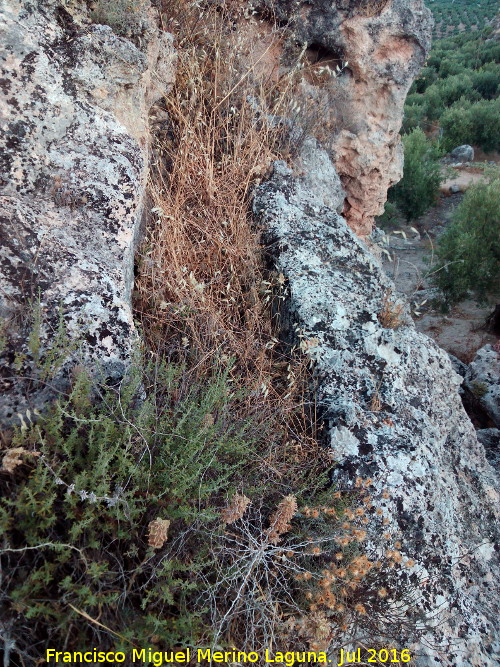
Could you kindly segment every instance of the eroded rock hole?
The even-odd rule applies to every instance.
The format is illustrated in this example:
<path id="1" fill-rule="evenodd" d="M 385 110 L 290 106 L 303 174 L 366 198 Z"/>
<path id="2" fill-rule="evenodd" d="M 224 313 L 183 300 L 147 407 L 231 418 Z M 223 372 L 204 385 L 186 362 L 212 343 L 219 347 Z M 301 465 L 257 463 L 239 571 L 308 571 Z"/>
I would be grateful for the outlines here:
<path id="1" fill-rule="evenodd" d="M 341 67 L 344 61 L 342 53 L 338 50 L 331 49 L 317 42 L 313 42 L 306 50 L 305 55 L 308 63 L 312 65 L 321 63 L 322 65 L 337 66 Z"/>

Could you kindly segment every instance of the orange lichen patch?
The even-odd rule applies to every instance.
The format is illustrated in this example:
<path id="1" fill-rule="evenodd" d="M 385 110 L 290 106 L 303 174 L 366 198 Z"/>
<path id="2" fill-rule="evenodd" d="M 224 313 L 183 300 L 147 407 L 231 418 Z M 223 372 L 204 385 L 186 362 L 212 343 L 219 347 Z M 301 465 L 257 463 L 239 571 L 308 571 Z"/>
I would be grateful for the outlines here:
<path id="1" fill-rule="evenodd" d="M 252 73 L 252 77 L 259 81 L 266 81 L 266 85 L 278 84 L 280 76 L 280 65 L 282 57 L 284 42 L 284 36 L 277 31 L 270 23 L 257 21 L 253 19 L 240 20 L 240 34 L 245 36 L 241 54 Z"/>
<path id="2" fill-rule="evenodd" d="M 384 63 L 396 63 L 394 62 L 404 63 L 414 58 L 416 45 L 408 39 L 399 37 L 389 36 L 376 50 L 373 54 L 373 58 L 375 62 Z"/>

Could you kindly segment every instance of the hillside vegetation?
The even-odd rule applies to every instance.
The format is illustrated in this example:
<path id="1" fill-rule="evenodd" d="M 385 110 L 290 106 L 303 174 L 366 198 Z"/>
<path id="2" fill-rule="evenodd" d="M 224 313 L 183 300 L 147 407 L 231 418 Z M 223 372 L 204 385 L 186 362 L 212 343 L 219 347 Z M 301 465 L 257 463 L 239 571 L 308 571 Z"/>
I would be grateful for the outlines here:
<path id="1" fill-rule="evenodd" d="M 426 0 L 427 6 L 431 9 L 435 22 L 433 38 L 446 37 L 461 32 L 467 32 L 477 30 L 481 30 L 488 24 L 498 11 L 498 3 L 494 0 L 483 0 L 479 2 L 470 2 L 470 0 Z"/>
<path id="2" fill-rule="evenodd" d="M 278 98 L 271 110 L 278 115 L 286 111 L 288 87 L 278 95 L 265 81 L 250 82 L 249 71 L 239 67 L 240 34 L 226 34 L 233 16 L 216 8 L 202 16 L 197 5 L 167 3 L 162 19 L 176 34 L 179 50 L 176 84 L 164 103 L 168 129 L 154 143 L 158 160 L 151 173 L 151 227 L 138 254 L 135 292 L 136 320 L 143 336 L 128 376 L 114 386 L 93 379 L 82 365 L 72 372 L 70 390 L 42 417 L 3 434 L 8 453 L 2 455 L 0 482 L 0 530 L 6 575 L 0 594 L 0 614 L 9 634 L 4 664 L 34 664 L 49 645 L 74 649 L 87 645 L 124 650 L 128 646 L 212 646 L 250 649 L 290 647 L 321 650 L 348 628 L 379 622 L 397 636 L 400 621 L 386 620 L 383 599 L 390 593 L 389 576 L 414 564 L 400 554 L 401 543 L 386 526 L 389 521 L 371 505 L 371 480 L 359 478 L 349 494 L 328 484 L 333 461 L 323 440 L 307 353 L 315 344 L 298 331 L 294 349 L 279 341 L 281 307 L 287 295 L 284 276 L 267 269 L 249 208 L 253 188 L 273 160 L 289 149 L 281 129 L 258 122 L 247 101 L 250 94 Z M 40 353 L 41 304 L 34 299 L 26 317 L 32 320 L 29 345 L 35 381 L 51 382 L 61 362 L 55 353 L 48 362 Z M 121 4 L 124 10 L 95 15 L 127 35 L 122 20 L 129 8 L 140 10 L 141 3 Z M 368 509 L 375 536 L 368 548 Z M 64 350 L 67 336 L 62 321 L 59 348 Z"/>
<path id="3" fill-rule="evenodd" d="M 500 44 L 488 38 L 488 30 L 478 35 L 469 33 L 437 41 L 420 76 L 413 85 L 406 102 L 403 132 L 407 133 L 419 126 L 428 133 L 437 134 L 444 150 L 450 150 L 457 145 L 467 143 L 481 147 L 485 151 L 499 150 L 500 142 L 500 102 L 498 93 L 500 89 Z"/>
<path id="4" fill-rule="evenodd" d="M 437 201 L 440 184 L 447 176 L 439 159 L 457 146 L 469 144 L 482 150 L 494 160 L 494 151 L 500 150 L 500 44 L 491 37 L 493 29 L 487 28 L 480 32 L 467 32 L 436 41 L 419 78 L 414 82 L 406 101 L 402 131 L 405 156 L 403 180 L 390 189 L 384 215 L 379 220 L 379 225 L 390 224 L 402 217 L 413 221 L 428 212 Z M 497 293 L 498 258 L 500 251 L 500 231 L 493 222 L 500 203 L 498 172 L 486 170 L 484 182 L 474 186 L 452 216 L 452 223 L 437 243 L 437 262 L 432 271 L 433 281 L 441 290 L 444 301 L 448 304 L 456 303 L 472 293 L 482 300 Z M 487 164 L 474 164 L 474 169 L 484 171 Z M 435 2 L 436 8 L 451 4 Z"/>

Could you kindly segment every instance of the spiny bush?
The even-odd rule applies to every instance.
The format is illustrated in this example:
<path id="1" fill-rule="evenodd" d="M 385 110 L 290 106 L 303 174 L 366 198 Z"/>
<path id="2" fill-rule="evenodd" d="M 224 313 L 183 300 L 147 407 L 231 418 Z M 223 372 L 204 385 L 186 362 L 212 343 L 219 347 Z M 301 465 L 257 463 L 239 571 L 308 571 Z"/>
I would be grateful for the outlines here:
<path id="1" fill-rule="evenodd" d="M 217 499 L 241 479 L 250 457 L 256 432 L 249 423 L 235 418 L 240 397 L 229 383 L 227 371 L 217 368 L 201 387 L 189 381 L 182 367 L 152 365 L 139 372 L 138 368 L 119 390 L 96 387 L 102 392 L 97 405 L 91 402 L 92 385 L 86 372 L 79 373 L 68 400 L 60 401 L 35 425 L 18 430 L 2 454 L 0 516 L 1 556 L 5 573 L 0 600 L 2 621 L 9 626 L 17 654 L 34 660 L 33 644 L 49 636 L 78 647 L 97 642 L 104 647 L 136 640 L 147 645 L 154 636 L 167 646 L 195 640 L 201 613 L 191 601 L 199 586 L 190 576 L 210 560 L 198 533 L 217 516 Z M 145 387 L 148 398 L 138 400 Z M 90 622 L 81 624 L 78 613 Z"/>
<path id="2" fill-rule="evenodd" d="M 317 459 L 313 475 L 306 465 L 287 479 L 279 469 L 262 465 L 273 461 L 275 427 L 238 417 L 242 397 L 230 381 L 228 369 L 217 368 L 200 386 L 184 367 L 152 364 L 136 368 L 118 389 L 95 386 L 83 370 L 76 374 L 69 398 L 60 401 L 36 424 L 18 429 L 0 453 L 0 530 L 3 538 L 0 553 L 5 577 L 0 597 L 1 619 L 8 630 L 10 653 L 32 663 L 53 643 L 77 650 L 93 644 L 104 650 L 125 650 L 130 643 L 142 646 L 205 646 L 236 641 L 243 650 L 288 646 L 293 634 L 298 644 L 319 651 L 327 639 L 358 622 L 380 596 L 373 586 L 388 587 L 382 566 L 361 547 L 369 536 L 369 513 L 387 523 L 366 491 L 371 481 L 359 482 L 360 493 L 343 493 L 328 488 L 327 462 Z M 383 625 L 381 614 L 373 616 L 372 622 Z M 391 559 L 400 564 L 404 560 L 399 552 Z M 322 584 L 329 567 L 327 588 Z"/>
<path id="3" fill-rule="evenodd" d="M 368 490 L 372 480 L 357 479 L 357 490 L 348 494 L 332 490 L 324 491 L 318 505 L 298 504 L 294 495 L 285 496 L 270 517 L 259 504 L 237 498 L 232 500 L 232 518 L 224 533 L 216 541 L 208 536 L 213 546 L 214 566 L 219 570 L 214 587 L 208 585 L 204 600 L 211 611 L 212 625 L 218 629 L 217 638 L 229 628 L 238 646 L 293 646 L 300 650 L 325 651 L 341 637 L 359 635 L 383 637 L 397 643 L 417 635 L 414 609 L 419 596 L 414 585 L 409 585 L 410 570 L 414 580 L 420 579 L 414 561 L 403 556 L 401 542 L 383 527 L 389 522 Z M 233 512 L 236 505 L 241 509 L 239 513 Z"/>
<path id="4" fill-rule="evenodd" d="M 485 181 L 472 186 L 467 191 L 456 211 L 450 225 L 440 239 L 437 248 L 437 256 L 438 260 L 433 273 L 435 284 L 441 289 L 448 304 L 452 304 L 465 298 L 470 291 L 481 301 L 499 294 L 500 250 L 500 227 L 498 223 L 498 212 L 500 208 L 500 170 L 496 169 L 487 173 Z"/>

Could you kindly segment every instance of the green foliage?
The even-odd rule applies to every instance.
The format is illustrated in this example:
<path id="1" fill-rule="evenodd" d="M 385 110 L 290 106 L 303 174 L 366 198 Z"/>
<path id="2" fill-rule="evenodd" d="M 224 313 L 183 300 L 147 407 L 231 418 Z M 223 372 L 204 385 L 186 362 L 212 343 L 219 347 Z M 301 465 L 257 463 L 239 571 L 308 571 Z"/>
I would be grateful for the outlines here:
<path id="1" fill-rule="evenodd" d="M 110 26 L 119 35 L 126 37 L 133 37 L 143 32 L 147 26 L 147 8 L 145 0 L 97 0 L 91 15 L 93 22 Z"/>
<path id="2" fill-rule="evenodd" d="M 425 114 L 425 108 L 419 104 L 406 104 L 404 110 L 404 114 L 402 128 L 403 133 L 407 134 L 420 127 L 424 124 Z"/>
<path id="3" fill-rule="evenodd" d="M 441 121 L 443 133 L 443 147 L 448 151 L 458 145 L 468 143 L 480 146 L 486 152 L 500 149 L 500 99 L 490 100 L 482 100 L 473 104 L 467 100 L 462 99 L 442 114 Z"/>
<path id="4" fill-rule="evenodd" d="M 498 5 L 496 0 L 483 0 L 479 3 L 471 3 L 470 0 L 426 0 L 426 5 L 431 9 L 435 21 L 434 32 L 435 37 L 443 36 L 450 32 L 454 35 L 459 33 L 464 25 L 466 30 L 473 25 L 479 30 L 483 29 L 488 21 L 492 19 L 496 14 L 498 10 Z"/>
<path id="5" fill-rule="evenodd" d="M 384 211 L 382 215 L 376 218 L 376 224 L 377 228 L 386 229 L 393 229 L 398 223 L 400 214 L 397 206 L 391 201 L 387 201 L 384 207 Z"/>
<path id="6" fill-rule="evenodd" d="M 466 100 L 461 100 L 444 112 L 441 118 L 441 124 L 443 135 L 442 143 L 445 150 L 451 150 L 455 147 L 460 145 L 472 143 L 471 139 L 473 135 L 473 120 L 470 111 L 472 104 Z"/>
<path id="7" fill-rule="evenodd" d="M 466 143 L 480 146 L 485 151 L 495 150 L 498 146 L 499 126 L 498 92 L 500 88 L 500 44 L 488 39 L 488 30 L 481 33 L 465 33 L 441 40 L 435 43 L 426 65 L 412 87 L 406 102 L 403 129 L 406 133 L 418 127 L 431 131 L 438 123 L 443 130 L 445 147 L 449 150 L 458 145 Z"/>
<path id="8" fill-rule="evenodd" d="M 403 137 L 404 153 L 404 178 L 389 191 L 389 199 L 396 204 L 404 216 L 409 220 L 419 217 L 431 207 L 436 199 L 440 183 L 442 179 L 439 160 L 439 154 L 435 146 L 428 140 L 422 129 L 418 128 Z"/>
<path id="9" fill-rule="evenodd" d="M 489 63 L 473 74 L 473 85 L 483 99 L 491 100 L 497 97 L 498 95 L 500 84 L 500 65 L 496 63 Z"/>
<path id="10" fill-rule="evenodd" d="M 31 638 L 25 632 L 15 639 L 19 648 L 29 656 L 33 636 L 64 639 L 70 632 L 73 643 L 85 646 L 92 636 L 88 623 L 82 623 L 71 605 L 111 628 L 120 644 L 120 635 L 146 646 L 154 633 L 168 646 L 194 640 L 203 607 L 194 603 L 200 588 L 191 575 L 211 564 L 197 533 L 204 524 L 213 526 L 221 496 L 239 482 L 246 471 L 253 444 L 249 424 L 234 419 L 241 396 L 232 388 L 227 371 L 218 370 L 201 386 L 187 382 L 181 367 L 163 365 L 134 371 L 118 391 L 100 387 L 100 400 L 95 404 L 91 398 L 95 389 L 84 371 L 77 376 L 69 399 L 56 403 L 37 425 L 17 431 L 10 447 L 21 451 L 22 463 L 1 475 L 0 526 L 2 545 L 0 553 L 9 577 L 3 584 L 0 605 L 2 619 L 21 615 L 33 630 Z M 155 551 L 148 543 L 148 524 L 156 518 L 170 519 L 172 540 L 165 548 Z M 109 646 L 109 634 L 101 636 L 102 646 Z M 146 386 L 149 398 L 137 400 Z"/>
<path id="11" fill-rule="evenodd" d="M 470 112 L 473 123 L 473 143 L 478 145 L 486 152 L 492 151 L 500 149 L 500 98 L 493 100 L 483 100 L 471 106 Z"/>
<path id="12" fill-rule="evenodd" d="M 245 562 L 231 532 L 224 529 L 220 513 L 237 490 L 244 490 L 253 504 L 242 537 L 250 550 L 274 568 L 281 550 L 269 540 L 269 520 L 286 493 L 304 503 L 326 495 L 331 461 L 319 448 L 314 457 L 294 459 L 293 442 L 283 444 L 282 412 L 272 414 L 248 407 L 250 396 L 234 387 L 230 367 L 216 367 L 201 380 L 184 366 L 137 360 L 127 378 L 116 388 L 97 384 L 81 366 L 73 369 L 71 391 L 34 424 L 24 424 L 14 432 L 0 456 L 0 555 L 3 572 L 8 572 L 0 591 L 0 614 L 23 661 L 34 664 L 48 646 L 66 646 L 70 651 L 97 644 L 101 650 L 124 650 L 129 642 L 146 647 L 154 643 L 163 646 L 209 645 L 224 626 L 225 610 L 240 616 L 243 610 L 230 605 L 241 589 L 241 567 L 253 567 L 253 558 Z M 281 622 L 277 610 L 282 603 L 296 611 L 301 600 L 294 601 L 293 570 L 285 569 L 278 586 L 269 587 L 266 564 L 262 579 L 256 580 L 248 606 L 253 616 L 265 589 L 265 611 L 272 630 Z M 156 521 L 169 522 L 168 533 L 159 545 L 150 538 Z M 308 541 L 298 557 L 311 560 Z M 214 623 L 214 603 L 221 626 Z"/>
<path id="13" fill-rule="evenodd" d="M 500 292 L 498 277 L 500 273 L 500 227 L 498 219 L 498 213 L 500 209 L 500 170 L 496 170 L 488 174 L 489 180 L 470 187 L 457 209 L 450 225 L 439 241 L 437 252 L 438 261 L 433 275 L 435 284 L 443 291 L 447 303 L 455 303 L 467 296 L 472 291 L 480 301 L 486 299 L 489 293 L 492 297 Z"/>

